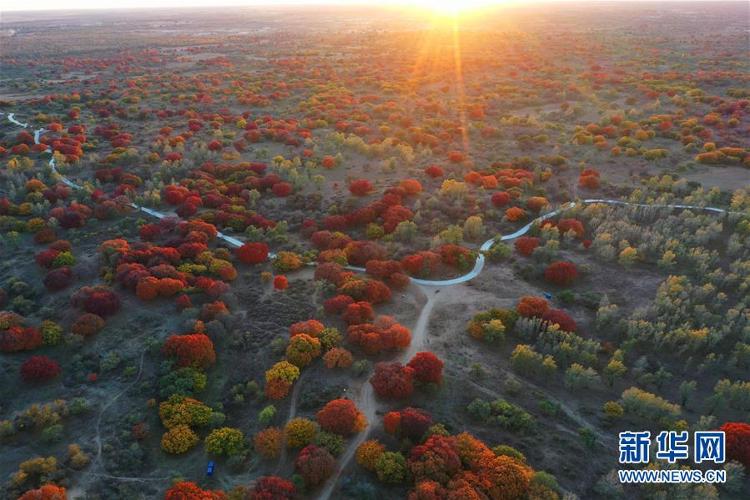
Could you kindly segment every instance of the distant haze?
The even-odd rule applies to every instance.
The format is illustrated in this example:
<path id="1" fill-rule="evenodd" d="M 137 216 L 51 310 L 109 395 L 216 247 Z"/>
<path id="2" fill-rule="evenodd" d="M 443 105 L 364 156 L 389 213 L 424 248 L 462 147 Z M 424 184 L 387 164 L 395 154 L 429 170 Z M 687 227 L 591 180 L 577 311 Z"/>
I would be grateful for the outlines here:
<path id="1" fill-rule="evenodd" d="M 233 6 L 256 6 L 271 5 L 275 6 L 286 5 L 336 5 L 399 6 L 407 7 L 412 6 L 414 2 L 393 0 L 382 0 L 375 2 L 370 2 L 359 0 L 335 0 L 331 1 L 311 0 L 296 0 L 280 1 L 258 0 L 220 0 L 213 2 L 209 0 L 118 0 L 106 8 L 109 9 L 176 8 L 195 7 L 210 7 L 217 8 Z M 103 9 L 101 0 L 70 0 L 63 2 L 56 0 L 0 0 L 0 15 L 5 11 L 71 10 L 86 9 Z M 571 3 L 585 2 L 608 3 L 628 3 L 636 1 L 659 3 L 664 1 L 675 2 L 726 2 L 726 0 L 620 0 L 620 2 L 603 2 L 599 0 L 579 0 L 575 2 L 568 0 L 541 0 L 537 1 L 517 0 L 499 0 L 497 4 L 561 3 L 566 2 Z M 0 17 L 0 23 L 4 20 Z"/>

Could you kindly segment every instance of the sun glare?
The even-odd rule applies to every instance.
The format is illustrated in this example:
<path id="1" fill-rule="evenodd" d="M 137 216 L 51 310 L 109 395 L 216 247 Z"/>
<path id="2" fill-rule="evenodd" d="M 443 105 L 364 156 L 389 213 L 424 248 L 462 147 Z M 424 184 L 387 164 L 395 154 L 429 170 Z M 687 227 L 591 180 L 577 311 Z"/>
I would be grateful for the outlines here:
<path id="1" fill-rule="evenodd" d="M 456 16 L 480 8 L 498 4 L 505 3 L 501 0 L 413 0 L 412 3 L 418 7 L 428 10 L 441 15 L 452 16 Z"/>

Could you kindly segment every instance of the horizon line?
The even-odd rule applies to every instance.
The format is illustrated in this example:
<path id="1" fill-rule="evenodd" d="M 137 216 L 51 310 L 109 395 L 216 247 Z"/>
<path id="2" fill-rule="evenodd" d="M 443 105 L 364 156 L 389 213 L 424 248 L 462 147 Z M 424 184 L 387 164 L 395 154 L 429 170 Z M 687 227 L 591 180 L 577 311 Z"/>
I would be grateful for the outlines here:
<path id="1" fill-rule="evenodd" d="M 206 8 L 217 9 L 267 8 L 272 7 L 284 8 L 305 7 L 348 7 L 390 10 L 395 9 L 429 10 L 429 7 L 392 0 L 383 1 L 375 5 L 364 0 L 284 0 L 280 2 L 271 0 L 239 0 L 218 4 L 212 3 L 208 0 L 197 0 L 193 5 L 190 1 L 168 0 L 160 5 L 140 4 L 141 0 L 135 0 L 138 4 L 102 7 L 98 4 L 90 5 L 86 4 L 62 7 L 52 6 L 29 7 L 29 3 L 34 4 L 34 0 L 23 2 L 24 6 L 17 9 L 12 6 L 6 6 L 4 1 L 0 1 L 0 24 L 6 23 L 1 16 L 4 12 L 18 14 L 52 12 L 93 12 L 179 10 L 202 9 Z M 506 0 L 481 7 L 482 11 L 508 7 L 523 7 L 544 4 L 627 4 L 639 3 L 646 4 L 683 4 L 720 3 L 732 4 L 741 3 L 750 5 L 746 0 L 522 0 Z M 128 0 L 120 3 L 130 3 Z"/>

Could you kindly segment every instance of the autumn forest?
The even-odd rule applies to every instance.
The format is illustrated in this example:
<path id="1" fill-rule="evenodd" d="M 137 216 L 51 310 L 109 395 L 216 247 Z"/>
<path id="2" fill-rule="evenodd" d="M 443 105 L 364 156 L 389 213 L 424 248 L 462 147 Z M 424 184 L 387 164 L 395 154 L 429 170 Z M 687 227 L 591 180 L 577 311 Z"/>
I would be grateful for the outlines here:
<path id="1" fill-rule="evenodd" d="M 0 20 L 0 498 L 28 500 L 166 499 L 177 500 L 407 499 L 411 500 L 738 499 L 750 497 L 750 14 L 746 2 L 508 5 L 451 15 L 422 9 L 284 6 L 97 11 L 6 12 Z M 625 484 L 618 479 L 618 434 L 628 430 L 725 432 L 726 462 L 689 466 L 726 470 L 725 483 Z M 651 458 L 641 468 L 688 467 Z"/>

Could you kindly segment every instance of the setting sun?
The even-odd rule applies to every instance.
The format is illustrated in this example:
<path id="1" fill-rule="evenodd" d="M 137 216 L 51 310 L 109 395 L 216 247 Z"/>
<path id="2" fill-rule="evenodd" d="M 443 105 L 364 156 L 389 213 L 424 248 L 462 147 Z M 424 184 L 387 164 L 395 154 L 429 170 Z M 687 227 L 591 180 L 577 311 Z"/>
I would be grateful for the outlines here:
<path id="1" fill-rule="evenodd" d="M 42 0 L 0 0 L 0 479 L 0 500 L 448 500 L 578 500 L 616 498 L 750 499 L 750 87 L 748 0 Z"/>
<path id="2" fill-rule="evenodd" d="M 426 9 L 442 15 L 448 15 L 453 16 L 484 7 L 500 4 L 506 2 L 502 0 L 417 0 L 411 2 L 418 7 Z"/>

